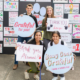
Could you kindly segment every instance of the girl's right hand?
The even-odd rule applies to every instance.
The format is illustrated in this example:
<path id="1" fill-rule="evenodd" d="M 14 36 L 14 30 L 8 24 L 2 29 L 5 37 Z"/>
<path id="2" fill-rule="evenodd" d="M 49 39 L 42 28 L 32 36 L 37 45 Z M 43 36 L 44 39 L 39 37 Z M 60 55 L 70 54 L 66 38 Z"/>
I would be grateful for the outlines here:
<path id="1" fill-rule="evenodd" d="M 49 23 L 46 23 L 46 28 L 48 24 Z"/>

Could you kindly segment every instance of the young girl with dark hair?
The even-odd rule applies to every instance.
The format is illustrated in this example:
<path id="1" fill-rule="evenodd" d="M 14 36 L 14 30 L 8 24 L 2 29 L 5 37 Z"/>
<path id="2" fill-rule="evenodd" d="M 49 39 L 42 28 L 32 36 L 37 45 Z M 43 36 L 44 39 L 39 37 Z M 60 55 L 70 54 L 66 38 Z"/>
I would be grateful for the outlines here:
<path id="1" fill-rule="evenodd" d="M 39 71 L 37 66 L 36 66 L 35 62 L 28 62 L 31 68 L 31 69 L 25 71 L 25 79 L 29 79 L 29 73 L 34 73 L 34 78 L 37 80 L 39 80 L 39 76 L 38 75 Z M 30 40 L 29 40 L 27 44 L 42 45 L 43 45 L 43 42 L 41 41 L 42 33 L 40 31 L 36 31 L 34 34 L 34 39 Z M 44 56 L 44 48 L 43 46 L 43 51 L 42 62 L 43 64 L 43 62 L 44 58 L 43 60 Z M 39 63 L 39 67 L 41 65 L 40 61 Z"/>
<path id="2" fill-rule="evenodd" d="M 48 49 L 50 46 L 57 45 L 63 45 L 67 46 L 67 44 L 63 41 L 61 40 L 61 36 L 59 32 L 58 31 L 54 31 L 52 34 L 52 39 L 48 44 Z M 53 73 L 54 78 L 51 80 L 58 80 L 58 74 L 55 74 Z M 64 74 L 59 74 L 60 78 L 60 80 L 65 80 Z"/>

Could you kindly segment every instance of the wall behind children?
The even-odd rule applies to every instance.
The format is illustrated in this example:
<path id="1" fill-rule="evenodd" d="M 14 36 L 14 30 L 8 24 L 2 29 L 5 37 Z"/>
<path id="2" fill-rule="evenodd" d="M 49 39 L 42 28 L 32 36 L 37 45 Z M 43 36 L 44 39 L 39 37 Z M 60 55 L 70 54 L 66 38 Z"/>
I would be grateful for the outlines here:
<path id="1" fill-rule="evenodd" d="M 64 8 L 65 4 L 69 4 L 70 4 L 68 0 L 61 0 L 63 1 L 59 0 L 0 0 L 0 53 L 7 54 L 14 54 L 15 48 L 14 48 L 17 41 L 17 36 L 14 31 L 13 26 L 13 22 L 15 21 L 16 17 L 20 15 L 21 14 L 25 14 L 26 12 L 26 5 L 30 3 L 31 4 L 33 4 L 33 9 L 32 13 L 35 17 L 36 16 L 38 23 L 39 26 L 38 29 L 41 30 L 42 19 L 43 20 L 46 13 L 46 6 L 52 6 L 54 8 L 54 12 L 55 16 L 59 18 L 59 17 L 64 18 L 68 18 L 68 16 L 69 14 L 73 14 L 77 15 L 80 14 L 80 9 L 78 5 L 80 5 L 79 2 L 74 2 L 75 4 L 79 4 L 77 5 L 71 5 L 69 6 L 77 8 L 75 7 L 78 6 L 77 10 L 78 8 L 79 12 L 75 13 L 75 8 L 74 10 L 74 14 L 72 11 L 72 13 L 68 13 L 69 10 L 69 7 L 66 8 L 66 13 L 64 12 Z M 70 38 L 73 40 L 70 42 L 68 42 L 69 46 L 70 47 L 72 48 L 74 47 L 75 49 L 76 45 L 76 43 L 78 43 L 79 45 L 80 41 L 80 37 L 76 38 L 74 37 Z M 68 36 L 70 34 L 72 37 L 73 33 L 73 31 L 72 32 L 72 33 L 69 33 L 68 32 Z M 80 52 L 77 52 L 75 50 L 76 54 L 76 55 L 80 55 L 79 53 L 80 53 Z M 71 47 L 71 45 L 69 44 L 74 44 L 75 46 L 73 46 Z M 73 26 L 74 23 L 69 23 Z M 76 26 L 80 25 L 79 23 L 77 24 L 76 25 Z M 71 2 L 73 4 L 73 1 L 76 1 L 74 0 Z M 64 33 L 63 33 L 61 34 L 66 34 Z M 80 34 L 77 35 L 80 36 Z M 66 5 L 68 6 L 70 5 Z M 71 10 L 73 8 L 70 9 Z M 73 29 L 72 27 L 72 31 Z M 59 5 L 60 4 L 62 5 Z"/>

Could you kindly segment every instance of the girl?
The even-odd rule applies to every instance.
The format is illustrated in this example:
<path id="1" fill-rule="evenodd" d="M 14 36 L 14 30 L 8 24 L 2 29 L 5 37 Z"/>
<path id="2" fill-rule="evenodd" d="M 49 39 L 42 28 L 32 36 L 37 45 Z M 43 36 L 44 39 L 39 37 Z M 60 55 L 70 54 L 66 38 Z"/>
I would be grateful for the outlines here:
<path id="1" fill-rule="evenodd" d="M 34 73 L 34 77 L 36 80 L 39 80 L 39 76 L 38 76 L 39 70 L 38 67 L 36 65 L 35 62 L 28 62 L 31 68 L 31 69 L 25 71 L 25 79 L 29 79 L 29 73 Z M 42 36 L 42 33 L 40 31 L 37 31 L 34 33 L 34 39 L 30 40 L 28 42 L 27 44 L 43 45 L 43 43 L 40 41 Z M 39 67 L 42 64 L 39 62 Z M 44 59 L 42 59 L 42 63 Z M 43 57 L 43 58 L 45 58 Z M 44 50 L 43 50 L 44 51 Z M 44 52 L 43 52 L 44 53 Z M 43 54 L 44 55 L 44 54 Z"/>
<path id="2" fill-rule="evenodd" d="M 48 44 L 48 49 L 50 46 L 57 45 L 68 45 L 63 41 L 61 40 L 61 36 L 59 32 L 58 31 L 54 31 L 52 34 L 52 39 Z M 58 80 L 58 74 L 55 74 L 53 73 L 54 78 L 51 80 Z M 64 74 L 59 74 L 60 78 L 60 80 L 65 80 Z"/>
<path id="3" fill-rule="evenodd" d="M 42 22 L 42 30 L 44 30 L 44 33 L 43 40 L 45 48 L 47 49 L 48 43 L 50 42 L 52 35 L 51 37 L 52 33 L 53 32 L 48 32 L 46 31 L 47 25 L 47 18 L 55 18 L 53 8 L 51 6 L 47 6 L 46 9 L 46 15 Z"/>

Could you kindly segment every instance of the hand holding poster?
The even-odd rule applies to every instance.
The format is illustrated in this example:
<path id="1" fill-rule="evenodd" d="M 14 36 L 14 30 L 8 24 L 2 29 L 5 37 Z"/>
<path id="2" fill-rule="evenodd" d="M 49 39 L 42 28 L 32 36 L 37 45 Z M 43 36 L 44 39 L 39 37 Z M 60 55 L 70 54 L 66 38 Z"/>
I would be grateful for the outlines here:
<path id="1" fill-rule="evenodd" d="M 16 53 L 17 57 L 17 61 L 22 61 L 35 62 L 42 62 L 42 56 L 43 50 L 43 46 L 39 45 L 37 45 L 25 44 L 17 43 L 17 55 Z"/>
<path id="2" fill-rule="evenodd" d="M 28 37 L 32 35 L 34 34 L 32 33 L 34 33 L 36 29 L 36 25 L 34 20 L 32 20 L 34 19 L 29 16 L 25 15 L 22 17 L 21 16 L 16 19 L 14 25 L 14 30 L 16 34 L 22 37 Z"/>
<path id="3" fill-rule="evenodd" d="M 62 32 L 67 33 L 68 33 L 68 19 L 58 19 L 52 18 L 48 18 L 47 21 L 48 25 L 47 26 L 47 31 L 52 31 L 50 32 L 57 31 L 64 33 Z"/>
<path id="4" fill-rule="evenodd" d="M 73 53 L 65 46 L 61 45 L 54 45 L 56 46 L 52 46 L 49 48 L 48 49 L 45 54 L 44 59 L 45 64 L 48 70 L 52 72 L 52 73 L 59 74 L 63 74 L 69 71 L 73 65 L 74 61 Z"/>

